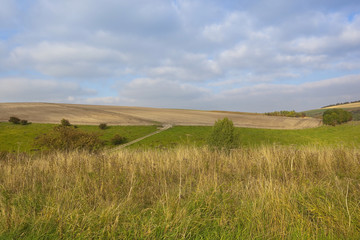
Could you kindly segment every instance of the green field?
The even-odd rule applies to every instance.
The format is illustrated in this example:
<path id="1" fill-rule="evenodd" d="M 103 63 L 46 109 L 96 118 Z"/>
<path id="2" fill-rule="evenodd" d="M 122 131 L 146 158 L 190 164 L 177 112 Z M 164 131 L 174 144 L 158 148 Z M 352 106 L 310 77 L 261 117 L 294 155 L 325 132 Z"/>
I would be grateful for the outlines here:
<path id="1" fill-rule="evenodd" d="M 45 133 L 51 131 L 56 124 L 41 124 L 33 123 L 25 126 L 21 125 L 17 125 L 3 122 L 4 123 L 0 123 L 0 151 L 17 152 L 32 152 L 37 147 L 34 144 L 34 139 L 38 136 Z M 118 134 L 126 137 L 127 141 L 131 141 L 146 135 L 153 132 L 157 130 L 157 126 L 110 126 L 105 130 L 101 130 L 96 126 L 92 126 L 78 125 L 78 128 L 87 132 L 96 132 L 100 134 L 100 138 L 105 141 L 107 145 L 109 145 L 108 141 L 115 135 Z"/>
<path id="2" fill-rule="evenodd" d="M 237 133 L 240 146 L 279 145 L 307 145 L 330 146 L 342 146 L 351 147 L 360 145 L 360 122 L 355 121 L 335 127 L 329 126 L 324 126 L 317 128 L 297 130 L 277 130 L 267 129 L 235 128 Z M 212 127 L 198 126 L 176 126 L 172 128 L 148 138 L 130 146 L 130 148 L 170 148 L 183 145 L 192 146 L 204 146 Z M 7 123 L 0 123 L 0 151 L 18 152 L 30 152 L 37 148 L 34 145 L 34 139 L 38 136 L 51 130 L 56 125 L 52 124 L 32 124 L 24 126 Z M 126 137 L 129 141 L 139 138 L 157 130 L 157 126 L 110 126 L 105 130 L 101 130 L 96 126 L 78 126 L 79 129 L 89 132 L 96 132 L 101 134 L 101 139 L 105 141 L 109 147 L 109 140 L 116 134 Z"/>
<path id="3" fill-rule="evenodd" d="M 360 145 L 360 122 L 352 122 L 334 127 L 330 126 L 324 126 L 317 128 L 297 130 L 281 130 L 263 129 L 241 128 L 236 128 L 236 132 L 239 138 L 240 146 L 277 145 L 298 145 L 337 146 L 342 146 L 351 147 Z M 206 145 L 206 140 L 211 130 L 211 127 L 177 126 L 176 126 L 168 130 L 143 140 L 131 146 L 131 148 L 167 148 L 181 145 L 198 146 L 202 146 Z"/>

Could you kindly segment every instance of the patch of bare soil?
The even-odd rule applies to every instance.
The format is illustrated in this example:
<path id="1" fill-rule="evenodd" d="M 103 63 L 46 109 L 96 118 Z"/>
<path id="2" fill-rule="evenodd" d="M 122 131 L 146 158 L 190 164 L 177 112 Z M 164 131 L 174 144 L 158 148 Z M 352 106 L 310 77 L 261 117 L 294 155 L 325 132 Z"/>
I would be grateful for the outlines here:
<path id="1" fill-rule="evenodd" d="M 232 112 L 210 111 L 150 108 L 140 107 L 106 106 L 94 105 L 62 104 L 48 103 L 0 103 L 0 121 L 7 121 L 12 115 L 36 123 L 58 123 L 64 118 L 69 120 L 72 124 L 97 125 L 100 123 L 106 123 L 110 125 L 144 125 L 165 124 L 191 126 L 212 126 L 216 120 L 227 117 L 233 121 L 235 126 L 240 127 L 277 129 L 298 129 L 318 127 L 322 124 L 320 119 L 306 118 L 294 118 L 269 116 L 258 114 Z"/>

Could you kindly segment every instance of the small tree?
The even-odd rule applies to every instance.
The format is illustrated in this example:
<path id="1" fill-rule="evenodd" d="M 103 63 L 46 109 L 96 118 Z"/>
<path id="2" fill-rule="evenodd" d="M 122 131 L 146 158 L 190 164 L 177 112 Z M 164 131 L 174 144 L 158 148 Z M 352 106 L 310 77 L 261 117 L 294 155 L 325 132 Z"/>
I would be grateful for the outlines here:
<path id="1" fill-rule="evenodd" d="M 20 124 L 20 120 L 21 121 L 19 118 L 12 116 L 11 118 L 10 116 L 9 122 L 13 123 L 14 124 Z"/>
<path id="2" fill-rule="evenodd" d="M 99 127 L 101 130 L 105 130 L 107 128 L 107 124 L 105 123 L 101 123 L 100 122 Z"/>
<path id="3" fill-rule="evenodd" d="M 68 122 L 70 121 L 66 119 L 62 119 L 61 122 L 61 126 L 63 126 L 68 127 L 66 126 L 71 126 L 70 122 Z"/>
<path id="4" fill-rule="evenodd" d="M 211 133 L 208 140 L 208 143 L 211 148 L 223 150 L 228 152 L 231 149 L 237 147 L 237 137 L 234 132 L 235 129 L 232 121 L 227 118 L 225 118 L 221 120 L 217 120 L 214 125 Z"/>

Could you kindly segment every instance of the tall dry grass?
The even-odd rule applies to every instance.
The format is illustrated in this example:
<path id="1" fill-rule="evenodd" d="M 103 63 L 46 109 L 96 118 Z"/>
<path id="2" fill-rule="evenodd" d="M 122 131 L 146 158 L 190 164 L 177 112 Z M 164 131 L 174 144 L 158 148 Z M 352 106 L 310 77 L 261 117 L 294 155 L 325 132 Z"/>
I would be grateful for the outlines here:
<path id="1" fill-rule="evenodd" d="M 149 150 L 143 151 L 125 150 L 111 154 L 91 154 L 84 152 L 55 153 L 48 155 L 36 156 L 14 155 L 2 156 L 0 162 L 0 238 L 19 239 L 214 239 L 360 239 L 360 153 L 359 149 L 327 148 L 301 148 L 266 146 L 255 148 L 246 148 L 234 151 L 229 154 L 210 151 L 205 148 L 181 148 L 170 150 Z"/>

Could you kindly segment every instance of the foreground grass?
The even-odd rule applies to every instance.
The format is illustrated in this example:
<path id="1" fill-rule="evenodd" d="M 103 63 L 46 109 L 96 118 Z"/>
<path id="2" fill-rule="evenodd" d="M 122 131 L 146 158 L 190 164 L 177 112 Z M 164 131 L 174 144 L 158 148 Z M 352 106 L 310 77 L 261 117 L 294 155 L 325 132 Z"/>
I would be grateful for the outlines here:
<path id="1" fill-rule="evenodd" d="M 275 144 L 280 145 L 292 145 L 311 146 L 315 145 L 322 146 L 336 146 L 340 145 L 348 147 L 360 146 L 360 121 L 356 121 L 334 127 L 332 126 L 324 126 L 315 128 L 296 130 L 281 130 L 265 129 L 243 128 L 236 128 L 236 132 L 239 137 L 239 145 L 244 146 L 252 146 L 271 145 Z M 206 141 L 211 131 L 212 127 L 189 126 L 175 126 L 175 127 L 146 139 L 131 146 L 131 148 L 137 148 L 141 149 L 148 148 L 167 148 L 181 145 L 196 146 L 202 146 L 206 145 Z"/>
<path id="2" fill-rule="evenodd" d="M 56 124 L 43 124 L 33 123 L 25 126 L 21 125 L 15 125 L 10 123 L 4 122 L 0 124 L 0 151 L 17 152 L 30 152 L 37 148 L 34 144 L 34 139 L 40 135 L 51 131 Z M 118 134 L 125 137 L 129 141 L 139 138 L 153 132 L 157 130 L 157 126 L 110 126 L 105 130 L 100 130 L 98 126 L 90 125 L 78 125 L 78 128 L 87 132 L 95 132 L 100 135 L 100 139 L 105 141 L 108 146 L 111 138 Z"/>
<path id="3" fill-rule="evenodd" d="M 360 239 L 360 151 L 356 149 L 301 147 L 303 148 L 262 146 L 255 148 L 245 148 L 226 154 L 210 151 L 205 148 L 178 148 L 164 151 L 156 150 L 126 150 L 110 155 L 75 152 L 65 153 L 56 153 L 41 156 L 11 155 L 1 156 L 0 163 L 0 239 L 208 239 Z"/>

